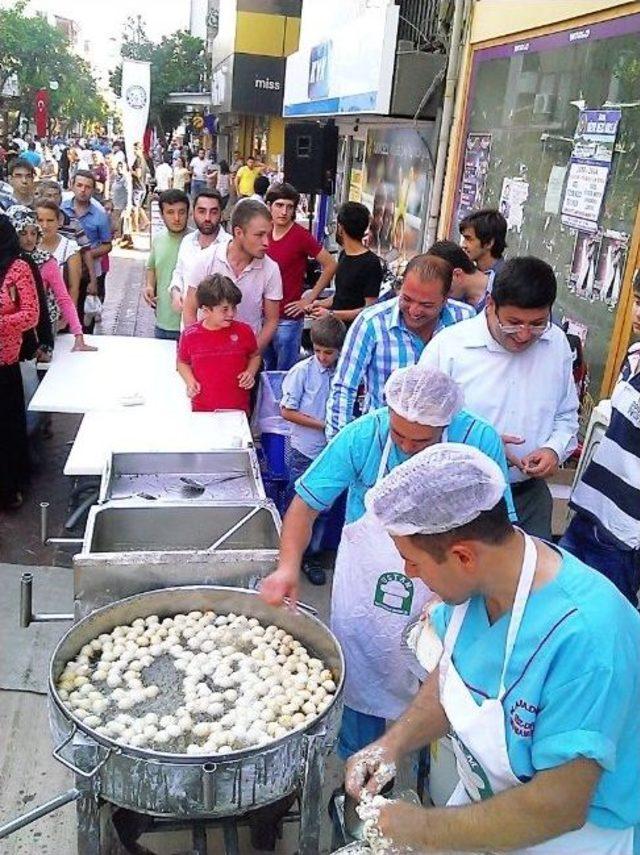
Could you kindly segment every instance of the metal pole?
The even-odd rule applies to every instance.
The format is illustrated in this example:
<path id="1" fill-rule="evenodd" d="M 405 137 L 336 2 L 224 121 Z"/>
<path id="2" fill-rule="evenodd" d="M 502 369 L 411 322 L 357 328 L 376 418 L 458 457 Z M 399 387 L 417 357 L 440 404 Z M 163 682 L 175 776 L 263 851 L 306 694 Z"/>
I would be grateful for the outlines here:
<path id="1" fill-rule="evenodd" d="M 4 825 L 0 826 L 0 839 L 7 837 L 17 831 L 44 816 L 71 802 L 80 799 L 83 794 L 80 790 L 73 788 L 50 801 L 28 812 Z"/>
<path id="2" fill-rule="evenodd" d="M 47 541 L 48 517 L 49 502 L 40 502 L 40 529 L 41 543 L 44 545 Z"/>
<path id="3" fill-rule="evenodd" d="M 32 619 L 32 594 L 33 574 L 26 572 L 21 575 L 20 590 L 20 628 L 28 628 Z"/>
<path id="4" fill-rule="evenodd" d="M 449 49 L 449 54 L 437 151 L 425 244 L 427 248 L 436 240 L 444 183 L 446 166 L 455 101 L 455 94 L 459 67 L 460 45 L 463 27 L 469 5 L 469 0 L 455 0 L 455 4 Z"/>

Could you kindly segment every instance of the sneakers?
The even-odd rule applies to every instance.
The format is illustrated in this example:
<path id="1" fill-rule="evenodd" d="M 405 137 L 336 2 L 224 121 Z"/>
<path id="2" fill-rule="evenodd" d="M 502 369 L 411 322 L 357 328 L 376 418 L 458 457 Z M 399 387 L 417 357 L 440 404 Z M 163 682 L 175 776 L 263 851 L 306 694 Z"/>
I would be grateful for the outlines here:
<path id="1" fill-rule="evenodd" d="M 322 567 L 319 557 L 314 555 L 303 561 L 302 570 L 309 580 L 312 585 L 321 586 L 326 583 L 326 572 Z"/>

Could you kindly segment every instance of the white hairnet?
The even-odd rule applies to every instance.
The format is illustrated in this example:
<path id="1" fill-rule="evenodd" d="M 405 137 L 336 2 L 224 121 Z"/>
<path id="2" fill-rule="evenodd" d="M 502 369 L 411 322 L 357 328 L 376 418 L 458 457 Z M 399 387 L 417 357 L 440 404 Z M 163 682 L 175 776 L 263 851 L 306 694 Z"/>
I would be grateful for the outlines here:
<path id="1" fill-rule="evenodd" d="M 384 388 L 387 404 L 393 411 L 406 420 L 423 425 L 436 427 L 448 425 L 463 406 L 463 393 L 458 384 L 447 375 L 434 367 L 422 364 L 418 364 L 395 370 L 389 377 Z"/>
<path id="2" fill-rule="evenodd" d="M 366 494 L 365 505 L 390 535 L 433 534 L 446 532 L 472 521 L 482 512 L 493 508 L 504 495 L 506 484 L 504 475 L 498 464 L 474 447 L 459 443 L 441 443 L 427 448 L 393 470 Z"/>

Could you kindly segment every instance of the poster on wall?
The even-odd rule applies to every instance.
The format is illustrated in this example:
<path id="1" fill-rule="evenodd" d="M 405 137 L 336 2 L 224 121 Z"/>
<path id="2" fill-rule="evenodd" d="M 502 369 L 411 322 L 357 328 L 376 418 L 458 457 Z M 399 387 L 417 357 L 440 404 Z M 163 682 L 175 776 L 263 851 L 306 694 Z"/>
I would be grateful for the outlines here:
<path id="1" fill-rule="evenodd" d="M 419 133 L 412 129 L 379 128 L 367 130 L 366 150 L 362 185 L 361 200 L 372 212 L 372 221 L 369 237 L 369 247 L 384 259 L 394 271 L 401 271 L 408 260 L 419 251 L 426 203 L 427 187 L 427 177 L 430 169 L 427 149 Z"/>
<path id="2" fill-rule="evenodd" d="M 584 110 L 580 112 L 576 129 L 562 209 L 562 222 L 568 226 L 592 233 L 598 231 L 598 222 L 612 161 L 616 137 L 621 117 L 621 110 Z"/>
<path id="3" fill-rule="evenodd" d="M 628 245 L 628 235 L 612 230 L 606 230 L 602 238 L 596 270 L 596 285 L 598 289 L 598 296 L 600 301 L 605 303 L 612 312 L 618 302 L 620 295 Z"/>
<path id="4" fill-rule="evenodd" d="M 524 216 L 524 206 L 529 196 L 529 183 L 525 180 L 518 178 L 504 178 L 503 181 L 499 205 L 499 209 L 507 221 L 507 227 L 508 231 L 514 231 L 521 234 Z"/>
<path id="5" fill-rule="evenodd" d="M 457 218 L 458 222 L 474 210 L 482 208 L 487 174 L 489 168 L 492 138 L 491 133 L 468 133 L 466 142 Z"/>
<path id="6" fill-rule="evenodd" d="M 598 257 L 602 235 L 598 233 L 578 232 L 575 240 L 569 284 L 569 290 L 580 298 L 592 301 L 595 299 L 595 290 L 596 272 Z"/>

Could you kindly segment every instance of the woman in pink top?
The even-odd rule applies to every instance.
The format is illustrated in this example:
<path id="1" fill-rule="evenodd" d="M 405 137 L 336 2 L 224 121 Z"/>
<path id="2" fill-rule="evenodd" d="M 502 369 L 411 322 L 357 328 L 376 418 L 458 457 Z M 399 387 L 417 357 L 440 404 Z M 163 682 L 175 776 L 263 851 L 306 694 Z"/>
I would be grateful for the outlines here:
<path id="1" fill-rule="evenodd" d="M 75 339 L 72 351 L 96 351 L 95 347 L 88 345 L 84 340 L 81 324 L 74 304 L 68 291 L 56 259 L 48 251 L 38 248 L 42 233 L 34 212 L 25 206 L 13 205 L 6 212 L 18 235 L 21 248 L 38 267 L 44 284 L 52 326 L 55 331 L 59 317 L 63 317 Z"/>

